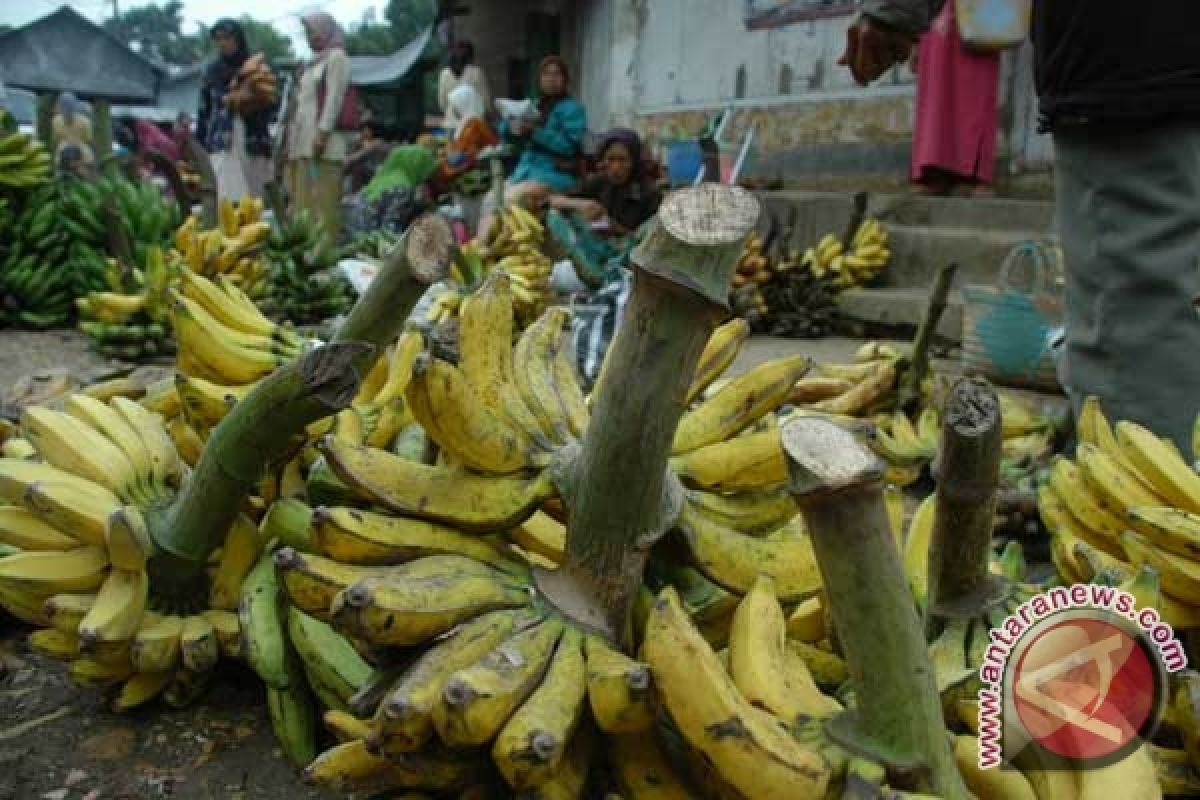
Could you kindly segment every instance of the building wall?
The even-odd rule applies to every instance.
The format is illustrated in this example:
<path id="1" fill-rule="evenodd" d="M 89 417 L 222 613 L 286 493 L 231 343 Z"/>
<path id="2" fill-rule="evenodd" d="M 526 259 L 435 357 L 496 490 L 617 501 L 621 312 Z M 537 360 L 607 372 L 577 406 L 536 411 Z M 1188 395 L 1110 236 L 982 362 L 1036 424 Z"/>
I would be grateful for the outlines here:
<path id="1" fill-rule="evenodd" d="M 754 125 L 757 156 L 748 169 L 759 177 L 818 183 L 848 176 L 904 179 L 908 167 L 915 94 L 914 77 L 906 66 L 896 68 L 870 88 L 857 87 L 846 68 L 837 65 L 853 15 L 842 14 L 764 30 L 748 30 L 743 17 L 745 3 L 734 0 L 583 0 L 579 5 L 582 94 L 595 129 L 619 124 L 636 126 L 652 141 L 695 133 L 720 109 L 733 109 L 726 138 L 735 143 Z M 1027 52 L 1005 54 L 1001 90 L 1000 173 L 1044 166 L 1051 157 L 1045 137 L 1034 136 Z"/>

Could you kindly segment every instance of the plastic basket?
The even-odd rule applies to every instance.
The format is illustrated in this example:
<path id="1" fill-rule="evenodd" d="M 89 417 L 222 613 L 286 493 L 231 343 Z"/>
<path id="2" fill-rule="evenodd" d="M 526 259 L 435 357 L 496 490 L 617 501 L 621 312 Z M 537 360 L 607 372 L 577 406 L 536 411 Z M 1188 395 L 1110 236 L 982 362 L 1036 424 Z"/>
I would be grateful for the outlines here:
<path id="1" fill-rule="evenodd" d="M 665 143 L 666 168 L 669 182 L 673 186 L 688 185 L 693 182 L 703 165 L 703 152 L 698 140 L 676 140 Z"/>
<path id="2" fill-rule="evenodd" d="M 963 288 L 964 322 L 962 365 L 965 374 L 982 376 L 998 384 L 1056 393 L 1061 391 L 1051 346 L 1052 332 L 1061 325 L 1063 306 L 1060 284 L 1062 272 L 1060 251 L 1053 240 L 1023 242 L 1010 252 L 1001 268 L 997 286 L 970 285 Z M 1024 265 L 1030 273 L 1027 288 L 1017 288 L 1012 284 L 1013 272 Z"/>

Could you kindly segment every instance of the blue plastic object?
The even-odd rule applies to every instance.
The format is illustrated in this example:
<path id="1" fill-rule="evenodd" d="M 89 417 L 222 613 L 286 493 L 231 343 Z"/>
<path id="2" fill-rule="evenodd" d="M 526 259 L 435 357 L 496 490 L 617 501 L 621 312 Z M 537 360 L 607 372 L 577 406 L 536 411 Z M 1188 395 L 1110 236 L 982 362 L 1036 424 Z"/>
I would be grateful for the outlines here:
<path id="1" fill-rule="evenodd" d="M 679 140 L 666 143 L 666 166 L 669 183 L 673 186 L 687 185 L 693 182 L 703 165 L 703 152 L 697 140 Z"/>

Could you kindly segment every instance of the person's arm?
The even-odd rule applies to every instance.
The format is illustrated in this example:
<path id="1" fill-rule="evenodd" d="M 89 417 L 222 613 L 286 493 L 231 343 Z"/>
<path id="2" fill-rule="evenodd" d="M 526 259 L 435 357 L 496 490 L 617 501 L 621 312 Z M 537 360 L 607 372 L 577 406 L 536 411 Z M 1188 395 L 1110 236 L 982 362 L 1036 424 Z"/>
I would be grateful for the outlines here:
<path id="1" fill-rule="evenodd" d="M 492 100 L 489 86 L 485 75 L 481 68 L 476 65 L 472 65 L 467 68 L 470 73 L 471 84 L 480 96 L 484 109 L 485 115 L 491 112 L 492 106 Z"/>
<path id="2" fill-rule="evenodd" d="M 438 86 L 438 102 L 440 111 L 445 114 L 448 108 L 448 96 L 453 87 L 452 84 L 453 77 L 449 68 L 443 68 L 439 75 Z"/>
<path id="3" fill-rule="evenodd" d="M 315 154 L 319 157 L 322 153 L 329 136 L 335 129 L 350 78 L 349 60 L 345 53 L 339 50 L 330 53 L 324 66 L 324 102 L 318 122 L 318 135 L 315 145 Z"/>
<path id="4" fill-rule="evenodd" d="M 877 79 L 894 65 L 908 60 L 918 37 L 928 29 L 933 19 L 944 5 L 945 0 L 865 0 L 861 16 L 847 31 L 847 47 L 837 63 L 848 67 L 859 84 L 864 86 Z"/>
<path id="5" fill-rule="evenodd" d="M 587 127 L 586 111 L 578 101 L 569 100 L 558 103 L 551 112 L 545 124 L 535 129 L 530 136 L 532 142 L 542 149 L 562 158 L 573 158 L 579 154 L 583 137 Z"/>

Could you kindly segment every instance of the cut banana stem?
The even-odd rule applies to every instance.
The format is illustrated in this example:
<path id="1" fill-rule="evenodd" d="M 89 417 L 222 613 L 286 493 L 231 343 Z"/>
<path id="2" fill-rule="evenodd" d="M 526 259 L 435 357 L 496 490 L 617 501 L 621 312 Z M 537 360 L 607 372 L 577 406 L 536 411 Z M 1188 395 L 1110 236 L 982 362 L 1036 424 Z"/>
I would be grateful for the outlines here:
<path id="1" fill-rule="evenodd" d="M 931 637 L 940 632 L 939 618 L 945 609 L 973 601 L 977 603 L 986 599 L 988 584 L 995 581 L 989 574 L 989 560 L 994 516 L 998 501 L 998 489 L 1003 440 L 1000 403 L 989 382 L 980 378 L 964 378 L 953 386 L 945 406 L 933 528 L 928 557 L 927 632 Z"/>
<path id="2" fill-rule="evenodd" d="M 829 599 L 837 636 L 847 661 L 857 702 L 857 713 L 833 723 L 839 734 L 857 742 L 884 761 L 905 760 L 925 765 L 929 770 L 917 780 L 917 789 L 953 800 L 970 798 L 946 737 L 941 704 L 920 620 L 910 595 L 892 535 L 882 491 L 883 464 L 850 433 L 827 421 L 802 417 L 787 424 L 782 433 L 789 469 L 789 487 L 804 515 Z"/>

